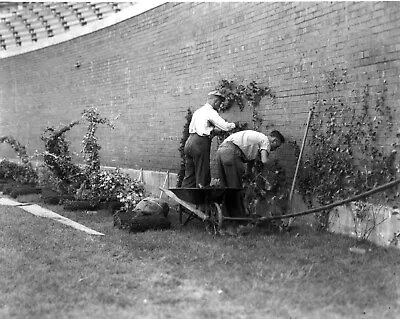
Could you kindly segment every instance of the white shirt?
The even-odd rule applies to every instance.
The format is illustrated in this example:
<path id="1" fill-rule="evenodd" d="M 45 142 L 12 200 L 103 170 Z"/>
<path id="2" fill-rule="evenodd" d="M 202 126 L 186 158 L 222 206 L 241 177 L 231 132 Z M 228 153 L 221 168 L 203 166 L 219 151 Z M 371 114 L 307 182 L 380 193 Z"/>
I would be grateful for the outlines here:
<path id="1" fill-rule="evenodd" d="M 233 143 L 239 147 L 242 151 L 248 161 L 255 160 L 261 150 L 265 150 L 269 153 L 271 149 L 271 145 L 269 140 L 267 136 L 259 132 L 251 130 L 245 130 L 234 133 L 227 137 L 224 141 L 229 141 Z"/>
<path id="2" fill-rule="evenodd" d="M 209 136 L 213 128 L 216 127 L 221 130 L 228 131 L 236 127 L 234 123 L 226 122 L 210 104 L 206 103 L 206 104 L 195 111 L 192 117 L 189 127 L 189 133 L 196 133 L 200 136 Z"/>

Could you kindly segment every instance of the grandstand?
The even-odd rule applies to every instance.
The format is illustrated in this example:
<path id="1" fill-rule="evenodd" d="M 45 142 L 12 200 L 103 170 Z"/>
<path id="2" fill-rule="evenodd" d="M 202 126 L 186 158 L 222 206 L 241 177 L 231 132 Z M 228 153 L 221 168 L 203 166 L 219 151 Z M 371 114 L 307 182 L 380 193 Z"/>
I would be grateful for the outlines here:
<path id="1" fill-rule="evenodd" d="M 21 2 L 17 3 L 7 2 L 0 2 L 0 52 L 4 56 L 6 52 L 12 52 L 21 53 L 66 40 L 95 30 L 107 26 L 103 21 L 112 18 L 114 23 L 119 21 L 114 18 L 118 16 L 124 17 L 124 13 L 129 12 L 136 8 L 137 2 L 120 2 L 116 3 L 112 2 L 91 3 L 85 2 Z"/>

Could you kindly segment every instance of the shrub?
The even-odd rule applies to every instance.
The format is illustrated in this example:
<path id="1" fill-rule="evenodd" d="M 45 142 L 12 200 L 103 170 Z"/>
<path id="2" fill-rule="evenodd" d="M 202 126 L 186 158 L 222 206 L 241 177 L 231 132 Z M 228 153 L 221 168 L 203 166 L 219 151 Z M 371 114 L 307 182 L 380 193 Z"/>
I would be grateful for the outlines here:
<path id="1" fill-rule="evenodd" d="M 35 185 L 37 182 L 37 175 L 35 171 L 30 164 L 20 164 L 16 163 L 6 160 L 2 160 L 0 163 L 0 178 L 12 180 L 24 184 Z"/>
<path id="2" fill-rule="evenodd" d="M 132 178 L 127 174 L 122 173 L 117 167 L 115 170 L 102 170 L 92 173 L 89 177 L 89 182 L 87 183 L 86 188 L 82 188 L 77 194 L 77 199 L 81 199 L 88 200 L 93 203 L 106 202 L 104 203 L 119 202 L 123 205 L 120 210 L 132 210 L 136 205 L 144 196 L 144 187 L 142 183 Z"/>

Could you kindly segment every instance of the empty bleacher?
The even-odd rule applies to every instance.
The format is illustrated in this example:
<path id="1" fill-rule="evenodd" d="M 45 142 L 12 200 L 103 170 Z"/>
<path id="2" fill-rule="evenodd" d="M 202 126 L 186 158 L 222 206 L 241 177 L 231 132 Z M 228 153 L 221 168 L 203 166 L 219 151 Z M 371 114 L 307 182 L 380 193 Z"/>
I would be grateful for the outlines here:
<path id="1" fill-rule="evenodd" d="M 113 3 L 104 2 L 100 3 L 72 2 L 31 2 L 11 3 L 11 2 L 0 6 L 0 50 L 8 50 L 14 47 L 32 44 L 32 42 L 39 42 L 44 39 L 60 36 L 69 32 L 97 22 L 131 7 L 135 5 L 135 2 Z"/>

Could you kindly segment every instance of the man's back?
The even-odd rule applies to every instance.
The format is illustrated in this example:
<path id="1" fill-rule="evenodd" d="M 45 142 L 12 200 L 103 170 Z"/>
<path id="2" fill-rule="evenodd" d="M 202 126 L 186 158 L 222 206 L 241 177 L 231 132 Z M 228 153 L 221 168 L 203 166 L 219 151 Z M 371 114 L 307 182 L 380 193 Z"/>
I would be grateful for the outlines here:
<path id="1" fill-rule="evenodd" d="M 257 155 L 258 155 L 260 150 L 263 149 L 270 153 L 270 143 L 268 137 L 262 133 L 256 131 L 250 130 L 243 130 L 245 131 L 240 131 L 232 134 L 225 139 L 224 142 L 231 142 L 238 146 L 242 151 L 248 161 L 256 159 Z"/>

